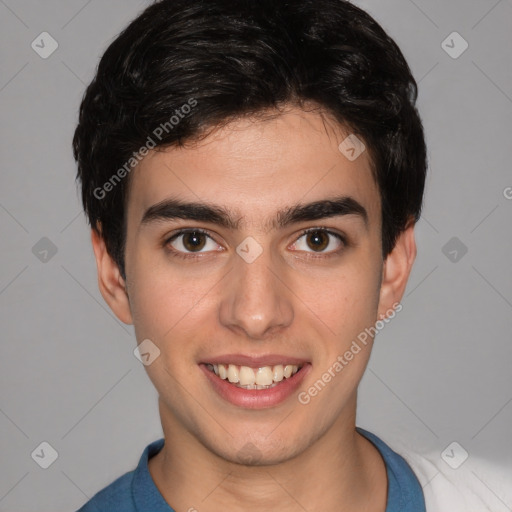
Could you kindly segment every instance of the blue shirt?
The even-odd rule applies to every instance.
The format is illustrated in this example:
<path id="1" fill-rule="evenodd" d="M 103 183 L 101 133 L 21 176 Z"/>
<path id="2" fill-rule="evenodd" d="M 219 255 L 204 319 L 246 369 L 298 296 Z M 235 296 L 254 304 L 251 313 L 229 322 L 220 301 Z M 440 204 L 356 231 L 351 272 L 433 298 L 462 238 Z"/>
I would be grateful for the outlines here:
<path id="1" fill-rule="evenodd" d="M 166 502 L 153 481 L 148 469 L 148 460 L 162 449 L 164 442 L 163 438 L 148 445 L 145 449 L 135 470 L 126 473 L 99 492 L 77 512 L 175 512 Z M 356 426 L 357 431 L 375 445 L 385 462 L 388 480 L 388 495 L 386 512 L 425 512 L 425 503 L 422 488 L 417 478 L 408 464 L 402 457 L 392 450 L 377 436 Z"/>

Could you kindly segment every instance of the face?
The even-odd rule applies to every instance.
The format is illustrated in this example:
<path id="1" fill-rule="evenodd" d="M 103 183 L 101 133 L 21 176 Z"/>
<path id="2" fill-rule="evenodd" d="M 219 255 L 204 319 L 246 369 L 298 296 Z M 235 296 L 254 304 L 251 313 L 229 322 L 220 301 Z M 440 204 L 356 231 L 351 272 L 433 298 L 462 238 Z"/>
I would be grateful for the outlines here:
<path id="1" fill-rule="evenodd" d="M 253 458 L 266 463 L 285 461 L 305 451 L 330 430 L 354 420 L 356 390 L 369 358 L 372 338 L 360 336 L 399 301 L 414 255 L 412 235 L 401 239 L 386 262 L 382 261 L 380 195 L 372 176 L 367 150 L 351 162 L 337 147 L 350 134 L 318 114 L 291 108 L 285 113 L 267 120 L 246 119 L 229 124 L 195 145 L 150 153 L 132 173 L 127 211 L 126 293 L 120 276 L 99 288 L 120 319 L 134 324 L 138 344 L 149 338 L 161 354 L 145 369 L 159 393 L 163 424 L 198 441 L 212 453 L 232 462 Z M 100 275 L 115 267 L 96 241 L 95 248 Z"/>

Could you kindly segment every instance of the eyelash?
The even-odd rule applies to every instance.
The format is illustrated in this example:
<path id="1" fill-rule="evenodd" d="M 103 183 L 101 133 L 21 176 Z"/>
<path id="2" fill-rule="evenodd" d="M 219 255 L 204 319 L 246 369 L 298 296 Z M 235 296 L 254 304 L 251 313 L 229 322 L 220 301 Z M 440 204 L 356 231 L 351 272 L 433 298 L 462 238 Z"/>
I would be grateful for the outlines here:
<path id="1" fill-rule="evenodd" d="M 189 229 L 191 228 L 178 231 L 164 241 L 164 245 L 172 256 L 186 260 L 193 260 L 202 258 L 205 253 L 185 253 L 170 247 L 170 243 L 180 236 L 190 233 L 198 233 L 204 235 L 213 240 L 209 232 L 200 228 Z M 306 253 L 308 259 L 325 259 L 339 255 L 348 245 L 348 242 L 345 236 L 327 229 L 327 228 L 314 227 L 303 230 L 300 235 L 295 241 L 296 242 L 305 235 L 314 232 L 321 232 L 336 237 L 342 244 L 342 248 L 323 254 L 316 254 Z"/>

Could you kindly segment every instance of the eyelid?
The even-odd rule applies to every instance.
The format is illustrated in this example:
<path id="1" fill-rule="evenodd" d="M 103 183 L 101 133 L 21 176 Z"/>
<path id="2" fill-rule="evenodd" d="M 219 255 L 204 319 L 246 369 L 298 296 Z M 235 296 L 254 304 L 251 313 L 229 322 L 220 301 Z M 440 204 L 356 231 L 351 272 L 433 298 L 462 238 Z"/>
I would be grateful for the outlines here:
<path id="1" fill-rule="evenodd" d="M 325 227 L 312 227 L 304 229 L 299 236 L 293 243 L 294 244 L 304 236 L 312 232 L 322 232 L 335 237 L 342 244 L 342 248 L 325 252 L 313 252 L 306 251 L 307 258 L 327 258 L 338 255 L 342 251 L 349 245 L 346 235 L 330 229 Z"/>
<path id="2" fill-rule="evenodd" d="M 206 254 L 213 251 L 199 252 L 186 252 L 182 251 L 169 247 L 170 243 L 181 236 L 190 233 L 198 233 L 202 234 L 206 236 L 211 240 L 217 243 L 212 236 L 210 231 L 200 228 L 182 228 L 170 235 L 165 238 L 163 244 L 167 249 L 173 256 L 180 257 L 184 259 L 188 259 L 201 258 Z"/>
<path id="3" fill-rule="evenodd" d="M 316 258 L 327 258 L 340 253 L 348 244 L 346 236 L 342 234 L 325 227 L 312 227 L 302 230 L 299 236 L 293 241 L 291 245 L 295 244 L 304 236 L 312 232 L 323 232 L 329 235 L 336 237 L 343 246 L 341 249 L 318 253 L 306 251 L 298 251 L 308 253 L 307 257 Z M 216 243 L 210 231 L 200 228 L 182 228 L 164 239 L 164 246 L 168 246 L 169 244 L 180 236 L 189 233 L 199 233 L 206 236 Z M 191 259 L 196 258 L 213 251 L 199 252 L 185 252 L 170 248 L 169 251 L 175 256 L 181 257 L 185 259 Z"/>
<path id="4" fill-rule="evenodd" d="M 206 235 L 211 238 L 211 232 L 205 229 L 201 228 L 181 228 L 183 229 L 179 229 L 168 236 L 165 237 L 165 243 L 167 243 L 173 240 L 179 236 L 185 234 L 195 232 L 201 233 Z"/>

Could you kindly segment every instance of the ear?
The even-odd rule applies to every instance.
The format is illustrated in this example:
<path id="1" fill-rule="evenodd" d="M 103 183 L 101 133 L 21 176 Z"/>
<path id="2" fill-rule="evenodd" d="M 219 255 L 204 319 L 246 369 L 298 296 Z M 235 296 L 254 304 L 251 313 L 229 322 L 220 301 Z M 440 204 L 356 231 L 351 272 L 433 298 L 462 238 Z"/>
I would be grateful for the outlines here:
<path id="1" fill-rule="evenodd" d="M 101 293 L 104 299 L 119 320 L 127 324 L 133 323 L 127 291 L 125 282 L 121 275 L 118 267 L 108 252 L 103 238 L 101 234 L 101 229 L 91 229 L 91 239 L 97 265 L 98 279 L 98 285 Z"/>
<path id="2" fill-rule="evenodd" d="M 414 234 L 414 222 L 410 221 L 405 230 L 399 236 L 395 246 L 386 259 L 383 266 L 378 312 L 379 319 L 384 318 L 389 311 L 396 308 L 396 304 L 400 302 L 403 296 L 414 261 L 416 257 L 417 251 Z"/>

